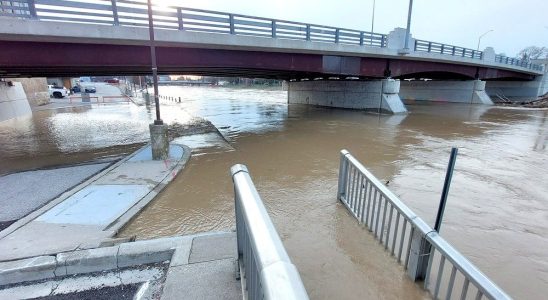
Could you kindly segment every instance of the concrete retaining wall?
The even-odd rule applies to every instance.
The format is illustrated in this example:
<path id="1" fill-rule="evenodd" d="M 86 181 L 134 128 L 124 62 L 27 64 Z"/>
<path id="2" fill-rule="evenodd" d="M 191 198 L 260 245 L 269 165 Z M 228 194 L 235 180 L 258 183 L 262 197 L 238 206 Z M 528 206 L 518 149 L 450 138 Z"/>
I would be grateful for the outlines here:
<path id="1" fill-rule="evenodd" d="M 401 98 L 405 100 L 428 101 L 451 102 L 481 104 L 494 104 L 485 92 L 485 82 L 477 80 L 469 80 L 467 81 L 402 81 L 399 94 Z"/>
<path id="2" fill-rule="evenodd" d="M 403 113 L 407 112 L 397 93 L 399 90 L 399 81 L 391 80 L 357 81 L 339 81 L 320 80 L 314 81 L 289 82 L 288 93 L 288 103 L 293 104 L 303 104 L 354 109 L 359 109 L 392 113 Z"/>
<path id="3" fill-rule="evenodd" d="M 31 114 L 32 112 L 23 87 L 20 82 L 13 82 L 13 86 L 8 86 L 7 82 L 0 82 L 0 122 L 14 118 Z"/>
<path id="4" fill-rule="evenodd" d="M 486 88 L 486 92 L 492 97 L 503 96 L 511 99 L 514 98 L 535 98 L 539 96 L 543 95 L 548 92 L 548 72 L 543 76 L 539 76 L 533 81 L 488 81 Z"/>

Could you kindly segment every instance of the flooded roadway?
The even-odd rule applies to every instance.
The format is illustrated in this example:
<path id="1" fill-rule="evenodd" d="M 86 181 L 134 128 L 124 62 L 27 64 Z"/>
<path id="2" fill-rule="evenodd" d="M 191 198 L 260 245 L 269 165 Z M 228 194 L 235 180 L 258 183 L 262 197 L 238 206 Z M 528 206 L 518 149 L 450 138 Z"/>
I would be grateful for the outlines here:
<path id="1" fill-rule="evenodd" d="M 335 200 L 340 149 L 347 148 L 378 177 L 389 182 L 389 188 L 431 225 L 434 220 L 450 149 L 453 145 L 460 148 L 441 234 L 514 298 L 543 299 L 548 292 L 548 174 L 547 138 L 548 134 L 548 112 L 445 104 L 410 104 L 408 116 L 381 116 L 355 111 L 286 105 L 286 92 L 202 87 L 161 87 L 161 95 L 183 97 L 183 104 L 165 103 L 161 108 L 164 121 L 185 123 L 193 116 L 204 117 L 217 126 L 225 138 L 212 134 L 180 138 L 193 148 L 194 154 L 186 168 L 171 185 L 122 232 L 121 236 L 137 235 L 141 239 L 163 235 L 184 234 L 215 230 L 230 230 L 234 228 L 233 191 L 228 169 L 235 163 L 246 164 L 278 231 L 312 298 L 322 299 L 381 298 L 427 298 L 406 279 L 402 270 Z M 53 157 L 60 162 L 73 155 L 89 159 L 123 153 L 124 148 L 114 146 L 121 143 L 137 145 L 147 140 L 148 124 L 153 116 L 146 108 L 121 105 L 36 113 L 33 118 L 10 125 L 0 124 L 1 173 L 26 167 L 33 163 L 46 165 Z"/>

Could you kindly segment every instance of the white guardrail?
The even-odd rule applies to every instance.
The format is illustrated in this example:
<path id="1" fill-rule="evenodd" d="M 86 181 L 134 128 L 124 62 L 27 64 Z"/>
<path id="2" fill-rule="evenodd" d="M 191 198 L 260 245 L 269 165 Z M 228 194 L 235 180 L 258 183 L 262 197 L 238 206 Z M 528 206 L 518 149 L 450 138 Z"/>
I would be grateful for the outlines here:
<path id="1" fill-rule="evenodd" d="M 156 28 L 202 32 L 253 36 L 269 38 L 292 39 L 331 43 L 362 45 L 374 47 L 387 47 L 387 35 L 364 31 L 258 17 L 181 7 L 173 6 L 153 6 L 154 24 Z M 0 0 L 0 16 L 5 16 L 34 19 L 45 21 L 53 21 L 121 26 L 148 27 L 148 9 L 146 0 L 10 0 Z M 465 57 L 482 60 L 484 52 L 471 49 L 422 40 L 416 40 L 414 51 Z M 530 63 L 526 61 L 497 56 L 495 62 L 527 68 L 538 71 L 542 70 L 542 66 Z"/>
<path id="2" fill-rule="evenodd" d="M 469 261 L 420 218 L 346 150 L 342 150 L 339 175 L 338 198 L 347 208 L 358 221 L 369 229 L 384 248 L 402 264 L 410 277 L 414 280 L 424 279 L 424 288 L 431 292 L 434 299 L 480 299 L 484 297 L 491 299 L 512 299 L 507 294 L 481 272 Z"/>
<path id="3" fill-rule="evenodd" d="M 234 165 L 231 169 L 231 174 L 234 184 L 237 239 L 241 276 L 247 295 L 246 299 L 254 300 L 259 299 L 282 299 L 286 300 L 309 299 L 296 267 L 291 262 L 259 195 L 251 179 L 247 169 L 244 165 Z"/>

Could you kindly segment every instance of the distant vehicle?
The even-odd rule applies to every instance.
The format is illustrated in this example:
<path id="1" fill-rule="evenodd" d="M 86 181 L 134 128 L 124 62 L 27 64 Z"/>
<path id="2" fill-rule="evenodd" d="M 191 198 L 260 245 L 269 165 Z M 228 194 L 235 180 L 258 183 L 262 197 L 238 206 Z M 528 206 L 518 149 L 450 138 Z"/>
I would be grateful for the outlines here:
<path id="1" fill-rule="evenodd" d="M 72 93 L 80 93 L 81 91 L 81 87 L 78 85 L 75 86 L 71 89 Z"/>
<path id="2" fill-rule="evenodd" d="M 63 98 L 69 95 L 69 91 L 64 87 L 59 87 L 55 85 L 48 85 L 48 92 L 50 97 L 57 98 Z"/>
<path id="3" fill-rule="evenodd" d="M 84 88 L 84 92 L 87 93 L 96 93 L 96 87 L 92 86 L 87 86 L 85 87 Z"/>
<path id="4" fill-rule="evenodd" d="M 113 78 L 115 79 L 110 79 L 104 81 L 107 83 L 112 83 L 117 84 L 119 83 L 119 79 Z"/>

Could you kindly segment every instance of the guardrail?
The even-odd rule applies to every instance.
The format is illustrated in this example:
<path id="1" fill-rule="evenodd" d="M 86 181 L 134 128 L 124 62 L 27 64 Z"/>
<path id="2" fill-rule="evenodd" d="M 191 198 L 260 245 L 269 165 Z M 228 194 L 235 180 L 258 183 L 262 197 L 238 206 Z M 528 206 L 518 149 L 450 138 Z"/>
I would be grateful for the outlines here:
<path id="1" fill-rule="evenodd" d="M 424 279 L 424 288 L 430 291 L 436 300 L 440 294 L 445 294 L 443 298 L 450 299 L 458 297 L 457 293 L 460 289 L 460 299 L 467 299 L 467 295 L 472 295 L 475 291 L 475 299 L 480 299 L 484 296 L 489 299 L 512 299 L 482 273 L 478 269 L 411 210 L 395 195 L 346 150 L 342 150 L 339 174 L 338 198 L 358 221 L 369 229 L 384 248 L 402 264 L 410 276 L 414 280 Z M 437 278 L 431 283 L 430 278 Z M 450 272 L 446 265 L 450 265 Z"/>
<path id="2" fill-rule="evenodd" d="M 236 224 L 237 232 L 237 243 L 242 280 L 245 284 L 247 295 L 244 299 L 309 299 L 296 267 L 291 262 L 260 198 L 249 175 L 247 168 L 243 165 L 234 165 L 231 169 L 231 175 L 234 183 Z"/>
<path id="3" fill-rule="evenodd" d="M 542 70 L 542 66 L 537 64 L 534 64 L 522 59 L 522 60 L 514 58 L 512 58 L 502 55 L 496 55 L 495 58 L 495 62 L 506 64 L 513 65 L 540 71 Z"/>
<path id="4" fill-rule="evenodd" d="M 448 55 L 464 57 L 475 59 L 483 59 L 483 52 L 475 50 L 457 46 L 450 45 L 434 42 L 416 39 L 415 42 L 414 51 L 435 53 Z"/>
<path id="5" fill-rule="evenodd" d="M 365 31 L 266 18 L 189 8 L 173 6 L 153 6 L 154 24 L 155 28 L 251 36 L 270 38 L 301 40 L 330 43 L 361 45 L 376 47 L 387 47 L 387 35 Z M 98 0 L 91 2 L 84 2 L 76 0 L 10 0 L 0 2 L 0 16 L 7 16 L 52 21 L 140 27 L 148 27 L 148 11 L 145 0 Z M 415 40 L 414 51 L 435 53 L 483 60 L 483 52 L 471 49 L 422 40 Z M 542 71 L 541 65 L 525 63 L 517 63 L 512 59 L 498 58 L 497 62 Z"/>

